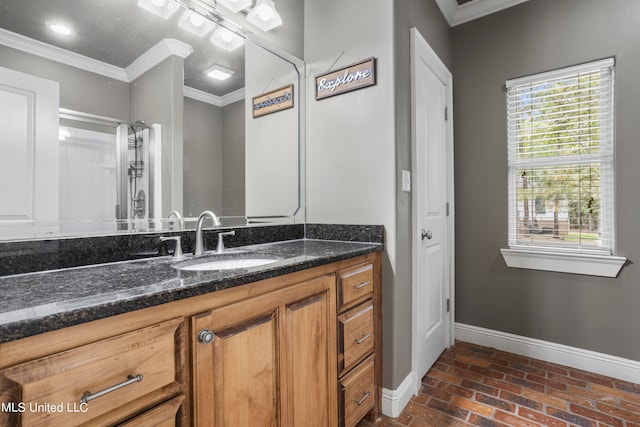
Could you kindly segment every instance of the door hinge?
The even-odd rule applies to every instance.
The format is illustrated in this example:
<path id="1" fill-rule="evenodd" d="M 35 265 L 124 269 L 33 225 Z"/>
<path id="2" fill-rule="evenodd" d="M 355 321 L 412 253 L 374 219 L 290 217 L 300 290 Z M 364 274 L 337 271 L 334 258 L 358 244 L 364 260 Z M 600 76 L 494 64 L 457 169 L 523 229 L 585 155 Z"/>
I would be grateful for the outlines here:
<path id="1" fill-rule="evenodd" d="M 450 214 L 450 207 L 449 202 L 446 202 L 446 206 L 445 204 L 446 210 L 445 208 L 446 212 L 446 216 L 448 217 Z"/>
<path id="2" fill-rule="evenodd" d="M 448 121 L 448 107 L 446 106 L 445 105 L 444 114 L 445 121 Z"/>
<path id="3" fill-rule="evenodd" d="M 446 312 L 450 312 L 450 300 L 451 299 L 447 298 L 446 303 Z"/>

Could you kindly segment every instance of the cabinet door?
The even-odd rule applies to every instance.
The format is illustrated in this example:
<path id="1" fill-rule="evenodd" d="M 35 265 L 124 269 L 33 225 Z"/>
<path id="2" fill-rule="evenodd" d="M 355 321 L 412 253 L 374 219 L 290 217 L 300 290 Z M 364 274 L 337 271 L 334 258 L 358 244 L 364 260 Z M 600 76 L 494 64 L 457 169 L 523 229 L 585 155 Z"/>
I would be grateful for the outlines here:
<path id="1" fill-rule="evenodd" d="M 286 426 L 324 427 L 333 425 L 336 410 L 333 391 L 336 374 L 334 361 L 336 357 L 335 336 L 335 308 L 332 317 L 330 311 L 332 307 L 330 292 L 324 291 L 293 302 L 286 306 L 286 315 L 285 334 L 286 352 L 287 396 L 283 396 L 283 401 L 286 405 Z"/>
<path id="2" fill-rule="evenodd" d="M 220 308 L 192 317 L 193 349 L 193 400 L 194 426 L 234 427 L 249 426 L 332 426 L 337 407 L 335 363 L 336 359 L 335 326 L 331 320 L 331 312 L 335 313 L 335 279 L 330 275 Z"/>

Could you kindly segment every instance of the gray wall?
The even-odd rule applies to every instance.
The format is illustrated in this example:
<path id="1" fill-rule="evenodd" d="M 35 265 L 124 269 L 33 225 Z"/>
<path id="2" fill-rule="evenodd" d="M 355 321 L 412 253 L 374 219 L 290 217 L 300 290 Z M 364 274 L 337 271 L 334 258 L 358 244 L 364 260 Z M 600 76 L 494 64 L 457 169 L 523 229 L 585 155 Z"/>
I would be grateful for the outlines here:
<path id="1" fill-rule="evenodd" d="M 388 286 L 385 282 L 383 300 L 384 307 L 383 320 L 384 346 L 384 386 L 395 390 L 411 370 L 411 348 L 412 250 L 412 214 L 411 193 L 401 191 L 401 170 L 411 170 L 412 165 L 411 148 L 411 119 L 410 44 L 410 28 L 416 27 L 450 70 L 452 65 L 452 51 L 451 32 L 435 1 L 413 0 L 399 0 L 394 2 L 395 62 L 395 80 L 396 160 L 395 164 L 396 198 L 397 256 L 395 286 Z"/>
<path id="2" fill-rule="evenodd" d="M 633 0 L 602 1 L 598 0 L 535 0 L 460 26 L 453 29 L 456 217 L 456 321 L 633 359 L 640 360 L 639 268 L 635 264 L 640 256 L 640 230 L 638 213 L 640 209 L 640 143 L 640 121 L 637 116 L 640 109 L 640 20 L 640 2 Z M 610 56 L 616 56 L 616 104 L 617 254 L 628 257 L 630 262 L 615 279 L 507 268 L 498 250 L 507 247 L 507 141 L 504 84 L 507 79 L 558 68 Z"/>
<path id="3" fill-rule="evenodd" d="M 328 2 L 305 2 L 305 59 L 308 79 L 307 128 L 307 222 L 383 224 L 385 228 L 385 251 L 383 255 L 383 387 L 395 390 L 411 371 L 411 194 L 401 192 L 400 170 L 411 170 L 410 112 L 410 47 L 409 28 L 416 26 L 447 65 L 451 68 L 452 50 L 450 30 L 434 1 L 418 0 L 397 0 L 391 4 L 383 0 L 343 2 L 337 0 Z M 314 100 L 314 76 L 326 71 L 342 53 L 334 69 L 371 56 L 377 57 L 377 86 L 319 101 Z M 367 14 L 358 13 L 366 6 Z M 337 6 L 339 14 L 332 12 Z"/>
<path id="4" fill-rule="evenodd" d="M 184 216 L 197 216 L 204 210 L 211 210 L 220 216 L 243 216 L 245 209 L 245 150 L 244 101 L 239 101 L 224 107 L 219 107 L 185 97 L 184 104 Z"/>
<path id="5" fill-rule="evenodd" d="M 182 203 L 183 197 L 183 116 L 184 112 L 183 101 L 183 84 L 184 80 L 183 59 L 172 55 L 130 83 L 130 108 L 131 122 L 144 119 L 148 125 L 155 124 L 162 124 L 162 212 L 162 217 L 166 217 L 171 210 L 184 211 Z"/>
<path id="6" fill-rule="evenodd" d="M 210 210 L 221 216 L 222 196 L 222 112 L 222 108 L 185 97 L 184 102 L 183 159 L 184 166 L 183 173 L 184 184 L 183 215 L 189 217 L 198 216 L 203 210 Z"/>
<path id="7" fill-rule="evenodd" d="M 245 202 L 247 216 L 269 216 L 292 215 L 299 206 L 298 187 L 298 118 L 299 98 L 298 75 L 292 64 L 252 43 L 246 43 L 245 48 L 245 119 Z M 252 98 L 290 84 L 294 85 L 294 108 L 282 110 L 275 113 L 254 118 Z"/>
<path id="8" fill-rule="evenodd" d="M 109 78 L 37 56 L 25 52 L 0 45 L 0 66 L 58 82 L 60 83 L 60 107 L 87 113 L 129 121 L 129 83 Z"/>
<path id="9" fill-rule="evenodd" d="M 228 105 L 222 108 L 222 163 L 221 167 L 222 179 L 222 208 L 221 215 L 245 216 L 245 100 Z"/>

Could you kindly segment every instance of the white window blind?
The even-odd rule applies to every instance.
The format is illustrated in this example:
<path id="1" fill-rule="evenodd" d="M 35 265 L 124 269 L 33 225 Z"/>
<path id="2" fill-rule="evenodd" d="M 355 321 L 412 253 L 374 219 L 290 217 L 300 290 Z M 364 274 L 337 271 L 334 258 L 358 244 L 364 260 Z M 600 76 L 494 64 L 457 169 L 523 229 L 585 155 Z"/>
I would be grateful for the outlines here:
<path id="1" fill-rule="evenodd" d="M 511 248 L 520 248 L 588 253 L 611 254 L 614 246 L 614 140 L 613 117 L 614 59 L 604 60 L 507 81 L 509 193 L 509 244 Z"/>

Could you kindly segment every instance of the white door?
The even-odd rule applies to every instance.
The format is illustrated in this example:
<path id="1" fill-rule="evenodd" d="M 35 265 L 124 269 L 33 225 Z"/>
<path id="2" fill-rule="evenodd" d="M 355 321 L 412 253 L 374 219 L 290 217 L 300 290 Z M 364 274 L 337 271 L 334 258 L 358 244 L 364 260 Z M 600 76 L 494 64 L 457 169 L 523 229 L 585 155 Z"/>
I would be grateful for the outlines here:
<path id="1" fill-rule="evenodd" d="M 0 67 L 0 201 L 0 224 L 3 236 L 24 237 L 55 231 L 58 215 L 58 129 L 59 87 L 58 83 L 6 68 Z"/>
<path id="2" fill-rule="evenodd" d="M 452 147 L 452 128 L 446 112 L 451 102 L 451 75 L 417 31 L 412 28 L 412 124 L 414 175 L 413 202 L 414 261 L 413 286 L 413 369 L 418 383 L 440 355 L 452 342 L 452 321 L 450 307 L 452 273 L 449 269 L 452 265 L 452 218 L 447 211 L 447 205 L 452 197 Z"/>

